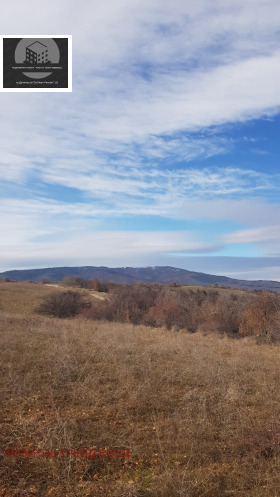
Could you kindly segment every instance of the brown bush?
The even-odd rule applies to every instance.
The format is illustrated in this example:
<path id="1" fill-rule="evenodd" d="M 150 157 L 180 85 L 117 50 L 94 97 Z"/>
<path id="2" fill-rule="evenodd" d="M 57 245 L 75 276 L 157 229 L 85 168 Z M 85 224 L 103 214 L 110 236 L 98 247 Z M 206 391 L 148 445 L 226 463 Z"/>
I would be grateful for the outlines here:
<path id="1" fill-rule="evenodd" d="M 96 278 L 95 277 L 92 281 L 92 287 L 94 290 L 99 292 L 100 290 L 100 283 L 98 279 Z"/>
<path id="2" fill-rule="evenodd" d="M 106 314 L 110 316 L 110 320 L 125 322 L 129 319 L 129 322 L 135 324 L 139 324 L 144 322 L 150 310 L 154 305 L 155 299 L 157 295 L 157 290 L 150 285 L 146 285 L 142 283 L 135 283 L 131 285 L 120 285 L 114 289 L 111 296 L 111 300 L 107 304 Z"/>
<path id="3" fill-rule="evenodd" d="M 139 282 L 128 285 L 109 285 L 110 291 L 110 298 L 102 303 L 98 302 L 94 303 L 91 310 L 86 314 L 94 319 L 123 322 L 130 322 L 134 324 L 143 324 L 156 327 L 164 326 L 169 329 L 174 328 L 178 330 L 184 329 L 190 332 L 195 332 L 200 329 L 204 332 L 213 332 L 226 333 L 231 336 L 239 336 L 239 329 L 246 321 L 246 312 L 251 305 L 254 310 L 256 296 L 254 293 L 233 291 L 225 289 L 219 291 L 211 288 L 207 289 L 191 289 L 169 285 L 144 284 Z M 273 321 L 272 308 L 267 308 L 269 323 Z M 263 292 L 257 297 L 263 299 Z M 269 296 L 272 300 L 277 298 Z"/>
<path id="4" fill-rule="evenodd" d="M 269 331 L 273 326 L 278 305 L 276 296 L 271 295 L 268 293 L 263 292 L 257 296 L 255 300 L 247 309 L 243 320 L 240 327 L 240 333 L 245 336 L 254 335 L 258 337 L 267 335 Z"/>
<path id="5" fill-rule="evenodd" d="M 80 313 L 82 309 L 90 307 L 90 305 L 79 292 L 69 291 L 65 291 L 67 292 L 59 293 L 55 292 L 49 295 L 45 296 L 42 303 L 37 307 L 36 312 L 40 314 L 52 316 L 59 318 L 67 318 L 72 317 Z"/>
<path id="6" fill-rule="evenodd" d="M 89 289 L 92 288 L 92 284 L 91 281 L 85 279 L 77 276 L 68 276 L 61 280 L 60 283 L 63 286 L 76 287 L 81 288 L 85 288 Z"/>

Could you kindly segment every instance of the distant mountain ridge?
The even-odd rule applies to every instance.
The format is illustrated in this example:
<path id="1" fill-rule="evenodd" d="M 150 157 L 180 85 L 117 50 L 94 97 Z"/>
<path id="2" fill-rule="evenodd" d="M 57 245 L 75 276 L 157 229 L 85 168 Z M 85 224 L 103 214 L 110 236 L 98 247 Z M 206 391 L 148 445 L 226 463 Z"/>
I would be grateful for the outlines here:
<path id="1" fill-rule="evenodd" d="M 96 278 L 102 281 L 112 281 L 118 283 L 132 283 L 137 281 L 141 281 L 145 283 L 177 283 L 182 285 L 203 286 L 213 285 L 215 283 L 235 288 L 243 288 L 265 290 L 280 290 L 280 282 L 275 281 L 259 280 L 252 281 L 235 279 L 224 276 L 213 275 L 167 266 L 141 267 L 140 268 L 126 267 L 115 268 L 88 266 L 80 267 L 60 267 L 20 270 L 13 270 L 0 273 L 0 279 L 8 278 L 18 281 L 29 281 L 38 282 L 44 279 L 48 279 L 52 282 L 57 282 L 68 276 L 77 276 L 86 279 L 91 279 Z"/>

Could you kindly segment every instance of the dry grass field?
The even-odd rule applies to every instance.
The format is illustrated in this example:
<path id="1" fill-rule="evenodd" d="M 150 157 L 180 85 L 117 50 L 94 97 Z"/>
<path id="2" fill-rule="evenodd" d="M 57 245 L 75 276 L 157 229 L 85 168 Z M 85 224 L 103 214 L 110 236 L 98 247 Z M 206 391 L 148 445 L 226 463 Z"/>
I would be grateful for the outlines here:
<path id="1" fill-rule="evenodd" d="M 222 335 L 179 332 L 120 323 L 96 322 L 79 317 L 61 320 L 37 315 L 32 312 L 42 295 L 54 289 L 45 285 L 0 282 L 1 368 L 1 474 L 0 497 L 52 497 L 91 497 L 278 497 L 280 493 L 280 347 L 268 345 L 257 345 L 252 337 L 234 340 Z M 100 457 L 98 449 L 129 450 L 130 457 Z M 97 458 L 76 456 L 82 448 L 96 449 Z M 23 451 L 19 457 L 5 455 L 6 449 Z M 42 450 L 57 450 L 57 457 L 42 456 Z M 24 449 L 37 451 L 35 456 L 24 457 Z M 66 457 L 62 449 L 71 449 L 74 453 Z"/>

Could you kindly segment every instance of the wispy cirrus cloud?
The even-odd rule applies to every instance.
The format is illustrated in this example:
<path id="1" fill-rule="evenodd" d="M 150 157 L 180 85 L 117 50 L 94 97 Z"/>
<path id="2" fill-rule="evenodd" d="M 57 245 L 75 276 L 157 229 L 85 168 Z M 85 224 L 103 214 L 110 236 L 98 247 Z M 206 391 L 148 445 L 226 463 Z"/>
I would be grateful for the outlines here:
<path id="1" fill-rule="evenodd" d="M 109 194 L 112 202 L 122 203 L 125 199 L 133 198 L 132 202 L 138 205 L 142 198 L 146 206 L 150 204 L 156 209 L 157 205 L 162 208 L 165 200 L 170 205 L 170 201 L 175 204 L 186 198 L 210 198 L 226 196 L 234 197 L 240 195 L 257 194 L 264 191 L 276 189 L 280 182 L 280 175 L 277 177 L 250 170 L 247 171 L 235 168 L 190 169 L 160 170 L 156 168 L 138 167 L 109 167 L 102 173 L 100 169 L 89 171 L 84 175 L 73 171 L 64 176 L 57 163 L 53 167 L 42 173 L 42 180 L 51 183 L 58 183 L 73 188 L 79 189 L 91 195 L 106 199 Z"/>

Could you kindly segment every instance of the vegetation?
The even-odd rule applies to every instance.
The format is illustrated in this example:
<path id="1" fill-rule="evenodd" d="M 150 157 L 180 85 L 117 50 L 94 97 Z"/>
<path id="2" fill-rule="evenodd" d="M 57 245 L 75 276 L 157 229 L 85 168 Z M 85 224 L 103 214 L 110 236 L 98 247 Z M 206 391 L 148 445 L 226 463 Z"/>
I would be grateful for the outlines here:
<path id="1" fill-rule="evenodd" d="M 196 289 L 171 285 L 165 285 L 136 283 L 131 285 L 118 285 L 110 289 L 110 299 L 102 302 L 93 301 L 90 309 L 86 310 L 83 314 L 94 319 L 122 322 L 130 322 L 135 325 L 140 324 L 157 327 L 166 327 L 167 329 L 184 330 L 191 332 L 203 331 L 205 333 L 216 332 L 236 337 L 253 335 L 258 337 L 259 341 L 276 342 L 280 341 L 280 297 L 278 293 L 268 292 L 244 291 L 220 288 L 202 288 Z"/>
<path id="2" fill-rule="evenodd" d="M 1 282 L 0 319 L 1 337 L 0 358 L 1 368 L 0 391 L 2 400 L 1 421 L 1 474 L 0 497 L 62 496 L 161 497 L 277 497 L 280 486 L 280 432 L 279 428 L 280 406 L 279 378 L 280 374 L 279 347 L 262 341 L 278 328 L 278 295 L 215 289 L 190 290 L 168 286 L 139 285 L 114 287 L 107 296 L 95 290 L 77 289 L 78 295 L 92 304 L 74 318 L 60 319 L 30 312 L 41 302 L 46 302 L 54 290 L 60 297 L 69 291 L 64 288 L 38 284 Z M 68 458 L 59 454 L 55 457 L 27 457 L 5 456 L 5 449 L 48 450 L 83 449 L 129 450 L 131 457 L 75 457 L 73 452 Z M 119 318 L 122 322 L 86 319 L 84 314 L 99 308 L 115 313 L 120 302 Z M 235 309 L 238 313 L 239 331 L 230 334 L 241 338 L 235 341 L 228 335 L 226 328 L 235 318 Z M 166 323 L 167 316 L 180 316 L 170 330 L 159 326 L 160 322 Z M 152 327 L 134 323 L 144 317 L 158 320 Z M 184 314 L 176 314 L 173 306 L 190 311 L 186 326 Z M 134 292 L 126 303 L 117 295 L 129 290 Z M 195 333 L 185 333 L 189 326 L 200 330 Z M 260 323 L 256 330 L 253 326 L 253 317 Z M 199 311 L 204 318 L 192 319 Z"/>
<path id="3" fill-rule="evenodd" d="M 75 287 L 89 289 L 94 289 L 95 291 L 102 292 L 107 292 L 109 287 L 109 286 L 108 282 L 100 282 L 96 277 L 92 280 L 87 280 L 83 278 L 75 276 L 69 276 L 62 279 L 60 283 L 62 286 L 71 287 Z"/>
<path id="4" fill-rule="evenodd" d="M 81 293 L 69 290 L 69 291 L 57 293 L 59 292 L 52 293 L 46 296 L 43 301 L 36 310 L 38 313 L 56 317 L 59 318 L 69 318 L 75 316 L 81 312 L 85 308 L 89 307 L 90 303 L 86 301 Z"/>

